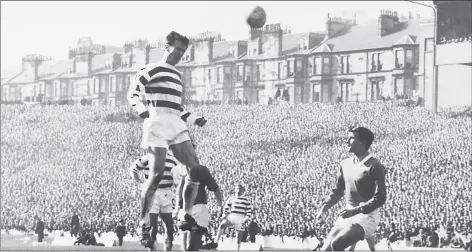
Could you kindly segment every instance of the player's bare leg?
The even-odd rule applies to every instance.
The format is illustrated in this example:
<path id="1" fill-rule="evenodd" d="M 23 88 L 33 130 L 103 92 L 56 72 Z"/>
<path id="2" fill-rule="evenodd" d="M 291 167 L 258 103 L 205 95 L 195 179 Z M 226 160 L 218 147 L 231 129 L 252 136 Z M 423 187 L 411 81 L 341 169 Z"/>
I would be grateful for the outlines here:
<path id="1" fill-rule="evenodd" d="M 351 245 L 349 249 L 349 251 L 355 251 L 355 250 L 357 243 L 356 243 L 352 245 Z"/>
<path id="2" fill-rule="evenodd" d="M 149 158 L 149 177 L 145 183 L 143 189 L 141 197 L 142 196 L 140 217 L 142 229 L 142 233 L 141 242 L 144 247 L 149 247 L 151 241 L 149 232 L 151 227 L 146 224 L 145 219 L 147 216 L 150 207 L 152 203 L 155 192 L 157 188 L 156 186 L 162 179 L 164 173 L 165 167 L 166 154 L 167 150 L 166 148 L 153 147 L 149 147 L 149 153 L 151 154 Z"/>
<path id="3" fill-rule="evenodd" d="M 180 234 L 182 238 L 182 242 L 181 249 L 182 251 L 186 251 L 188 250 L 188 246 L 189 242 L 188 243 L 189 235 L 188 236 L 189 232 L 189 231 L 180 231 Z"/>
<path id="4" fill-rule="evenodd" d="M 368 245 L 370 251 L 376 251 L 375 248 L 375 240 L 374 236 L 372 236 L 365 238 L 365 239 Z M 350 248 L 349 251 L 355 251 L 355 250 L 357 243 L 353 244 Z"/>
<path id="5" fill-rule="evenodd" d="M 227 228 L 232 224 L 226 219 L 222 221 L 218 229 L 216 240 L 217 245 L 218 244 L 221 238 L 221 236 L 226 228 Z"/>
<path id="6" fill-rule="evenodd" d="M 369 236 L 371 237 L 367 237 L 366 240 L 369 247 L 370 251 L 376 251 L 375 248 L 375 237 L 373 236 Z"/>
<path id="7" fill-rule="evenodd" d="M 353 224 L 352 224 L 347 227 L 342 228 L 335 236 L 330 243 L 331 243 L 331 250 L 334 251 L 343 251 L 347 248 L 354 244 L 355 244 L 359 241 L 364 239 L 365 234 L 364 230 L 362 226 L 356 223 L 355 223 Z"/>
<path id="8" fill-rule="evenodd" d="M 160 216 L 165 226 L 167 236 L 165 242 L 165 251 L 171 251 L 173 246 L 174 230 L 172 215 L 172 213 L 161 213 Z"/>
<path id="9" fill-rule="evenodd" d="M 341 230 L 341 228 L 336 226 L 330 231 L 330 232 L 324 240 L 323 245 L 320 250 L 321 251 L 331 251 L 331 243 L 336 236 Z"/>
<path id="10" fill-rule="evenodd" d="M 208 169 L 200 165 L 193 145 L 190 140 L 188 140 L 181 143 L 171 145 L 170 147 L 176 159 L 181 163 L 188 167 L 189 180 L 187 180 L 184 186 L 183 193 L 183 208 L 186 214 L 185 216 L 185 220 L 181 226 L 180 224 L 180 229 L 184 230 L 190 230 L 195 224 L 195 220 L 191 217 L 191 213 L 198 190 L 199 182 L 198 178 L 199 170 L 203 168 Z"/>

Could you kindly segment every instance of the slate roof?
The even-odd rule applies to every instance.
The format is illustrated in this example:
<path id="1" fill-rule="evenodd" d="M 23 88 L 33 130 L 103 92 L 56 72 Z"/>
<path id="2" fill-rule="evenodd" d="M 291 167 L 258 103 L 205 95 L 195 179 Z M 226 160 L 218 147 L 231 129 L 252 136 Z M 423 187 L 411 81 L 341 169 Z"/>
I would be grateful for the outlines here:
<path id="1" fill-rule="evenodd" d="M 349 32 L 343 35 L 326 40 L 325 42 L 318 47 L 313 49 L 312 52 L 319 52 L 327 49 L 326 45 L 330 48 L 332 52 L 337 52 L 352 51 L 370 49 L 391 47 L 404 38 L 406 43 L 408 39 L 404 36 L 412 36 L 409 38 L 415 37 L 421 33 L 421 20 L 410 20 L 399 25 L 399 30 L 388 35 L 380 36 L 378 34 L 377 22 L 370 22 L 365 24 L 353 26 Z"/>

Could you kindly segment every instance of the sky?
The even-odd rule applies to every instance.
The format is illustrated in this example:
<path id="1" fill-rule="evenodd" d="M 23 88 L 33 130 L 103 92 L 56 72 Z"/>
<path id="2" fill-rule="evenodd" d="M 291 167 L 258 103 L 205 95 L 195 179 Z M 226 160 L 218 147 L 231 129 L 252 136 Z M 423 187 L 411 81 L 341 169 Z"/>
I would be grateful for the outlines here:
<path id="1" fill-rule="evenodd" d="M 28 54 L 39 54 L 56 59 L 67 59 L 69 47 L 75 47 L 79 38 L 84 36 L 92 38 L 94 44 L 121 46 L 126 42 L 141 38 L 154 42 L 164 38 L 172 30 L 188 36 L 193 36 L 206 31 L 220 32 L 225 40 L 247 40 L 249 30 L 245 20 L 247 16 L 254 7 L 259 5 L 265 9 L 267 14 L 267 23 L 281 23 L 281 27 L 290 26 L 293 33 L 324 31 L 327 14 L 344 18 L 353 18 L 356 13 L 357 23 L 376 19 L 381 9 L 396 11 L 401 15 L 408 16 L 409 12 L 420 15 L 424 18 L 432 17 L 433 13 L 430 8 L 403 1 L 219 1 L 128 1 L 5 1 L 1 1 L 1 69 L 21 66 L 21 58 Z M 421 3 L 432 5 L 432 1 L 421 1 Z"/>

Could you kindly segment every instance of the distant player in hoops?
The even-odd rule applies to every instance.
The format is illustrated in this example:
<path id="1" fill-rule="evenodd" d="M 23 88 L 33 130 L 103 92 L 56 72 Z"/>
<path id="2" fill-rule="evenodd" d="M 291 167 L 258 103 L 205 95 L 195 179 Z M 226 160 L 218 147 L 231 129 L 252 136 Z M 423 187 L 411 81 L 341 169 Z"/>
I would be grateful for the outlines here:
<path id="1" fill-rule="evenodd" d="M 158 185 L 152 185 L 156 189 L 153 200 L 149 210 L 149 224 L 152 229 L 152 231 L 149 237 L 145 237 L 146 240 L 150 240 L 149 250 L 156 250 L 155 244 L 157 236 L 158 216 L 160 216 L 165 226 L 167 236 L 165 242 L 165 251 L 172 251 L 174 232 L 172 213 L 175 209 L 176 201 L 175 196 L 172 189 L 174 184 L 173 172 L 176 168 L 177 163 L 171 151 L 168 151 L 167 154 L 165 166 L 165 170 L 163 178 Z M 146 154 L 132 163 L 130 170 L 131 174 L 138 183 L 142 183 L 141 185 L 142 189 L 149 177 L 149 162 L 150 154 Z"/>
<path id="2" fill-rule="evenodd" d="M 339 218 L 325 240 L 322 250 L 329 251 L 342 251 L 362 240 L 368 237 L 372 237 L 378 225 L 380 216 L 379 209 L 386 201 L 385 168 L 378 160 L 371 155 L 368 151 L 374 139 L 374 135 L 369 129 L 362 127 L 356 127 L 349 130 L 347 143 L 353 156 L 342 161 L 337 180 L 336 186 L 329 198 L 323 205 L 316 216 L 319 220 L 325 212 L 339 201 L 344 195 L 346 198 L 346 208 L 339 213 Z"/>
<path id="3" fill-rule="evenodd" d="M 184 187 L 184 209 L 186 213 L 186 220 L 179 228 L 183 230 L 190 230 L 196 227 L 196 222 L 191 216 L 191 210 L 197 193 L 199 177 L 209 173 L 208 168 L 200 164 L 190 140 L 187 126 L 182 119 L 192 122 L 201 127 L 206 123 L 205 118 L 193 116 L 182 108 L 182 94 L 183 86 L 181 77 L 182 73 L 178 71 L 175 67 L 187 49 L 189 42 L 188 38 L 173 31 L 166 36 L 167 43 L 164 54 L 160 62 L 147 65 L 137 73 L 135 81 L 130 86 L 127 97 L 131 106 L 136 109 L 140 117 L 144 119 L 141 147 L 148 150 L 149 154 L 150 179 L 146 181 L 143 191 L 140 218 L 140 224 L 142 228 L 141 243 L 146 247 L 150 247 L 149 233 L 150 227 L 146 225 L 145 220 L 147 210 L 152 200 L 155 191 L 152 185 L 158 184 L 164 177 L 167 148 L 169 147 L 178 161 L 189 168 L 189 175 Z M 141 95 L 144 95 L 145 101 L 148 107 L 141 103 Z"/>
<path id="4" fill-rule="evenodd" d="M 216 241 L 216 245 L 220 240 L 221 236 L 224 230 L 230 226 L 233 225 L 237 233 L 237 251 L 239 251 L 241 246 L 244 231 L 246 230 L 247 223 L 251 220 L 253 207 L 249 199 L 245 194 L 245 189 L 242 185 L 238 184 L 235 189 L 235 195 L 229 198 L 226 202 L 224 207 L 224 211 L 218 231 Z"/>

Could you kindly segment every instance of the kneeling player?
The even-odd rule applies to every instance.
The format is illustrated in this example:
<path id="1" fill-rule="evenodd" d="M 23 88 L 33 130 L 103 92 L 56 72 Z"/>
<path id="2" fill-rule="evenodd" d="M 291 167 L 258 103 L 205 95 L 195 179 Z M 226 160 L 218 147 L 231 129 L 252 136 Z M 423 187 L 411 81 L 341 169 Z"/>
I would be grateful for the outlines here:
<path id="1" fill-rule="evenodd" d="M 189 231 L 188 236 L 188 246 L 184 248 L 189 251 L 199 251 L 202 246 L 202 236 L 208 232 L 208 227 L 210 223 L 210 218 L 211 218 L 209 210 L 207 206 L 207 194 L 206 189 L 215 193 L 215 197 L 220 208 L 222 204 L 222 195 L 218 185 L 208 169 L 201 169 L 198 178 L 199 185 L 194 204 L 191 210 L 191 218 L 193 218 L 196 224 Z M 183 210 L 183 201 L 184 187 L 186 183 L 190 182 L 187 174 L 181 181 L 179 186 L 179 190 L 177 198 L 179 203 L 179 208 Z M 188 222 L 188 215 L 185 211 L 180 211 L 179 215 L 179 220 L 182 222 Z"/>
<path id="2" fill-rule="evenodd" d="M 225 205 L 224 212 L 225 214 L 220 225 L 217 236 L 216 241 L 218 244 L 223 231 L 227 228 L 232 225 L 234 226 L 237 233 L 237 250 L 239 251 L 241 246 L 242 238 L 247 225 L 246 225 L 250 220 L 252 216 L 252 205 L 247 196 L 245 196 L 245 188 L 241 185 L 237 185 L 235 189 L 235 195 L 228 199 Z"/>
<path id="3" fill-rule="evenodd" d="M 150 250 L 155 250 L 155 244 L 157 236 L 158 216 L 160 216 L 165 226 L 167 236 L 165 242 L 165 251 L 172 251 L 174 230 L 173 224 L 172 213 L 175 208 L 175 201 L 174 194 L 172 190 L 173 182 L 172 170 L 177 164 L 172 152 L 168 151 L 166 158 L 164 175 L 162 179 L 156 187 L 152 203 L 149 210 L 149 224 L 153 231 L 149 235 L 149 231 L 143 235 L 147 242 L 145 247 L 149 247 Z M 149 154 L 148 154 L 135 161 L 131 167 L 132 174 L 136 181 L 144 184 L 144 180 L 145 178 L 147 180 L 149 176 Z M 142 180 L 141 172 L 145 176 Z"/>

